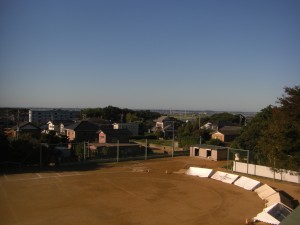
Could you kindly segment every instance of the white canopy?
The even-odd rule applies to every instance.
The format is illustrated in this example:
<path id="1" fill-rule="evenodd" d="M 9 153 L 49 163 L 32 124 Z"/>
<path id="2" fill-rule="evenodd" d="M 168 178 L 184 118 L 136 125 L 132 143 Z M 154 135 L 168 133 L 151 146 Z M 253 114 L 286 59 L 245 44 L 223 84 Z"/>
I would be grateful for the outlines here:
<path id="1" fill-rule="evenodd" d="M 291 212 L 291 210 L 284 205 L 280 203 L 277 203 L 266 208 L 254 218 L 255 222 L 256 220 L 271 224 L 277 225 L 288 216 Z"/>
<path id="2" fill-rule="evenodd" d="M 231 184 L 240 176 L 233 174 L 227 173 L 219 171 L 218 171 L 214 173 L 211 178 L 217 180 L 227 183 Z"/>
<path id="3" fill-rule="evenodd" d="M 211 169 L 204 168 L 194 167 L 190 167 L 186 172 L 187 175 L 189 175 L 201 177 L 210 177 L 211 173 L 212 175 L 213 170 Z"/>
<path id="4" fill-rule="evenodd" d="M 280 192 L 276 192 L 275 194 L 269 196 L 265 199 L 267 202 L 267 206 L 269 206 L 273 205 L 277 203 L 281 203 L 290 208 L 294 207 L 292 205 L 292 200 L 286 197 L 281 193 Z"/>
<path id="5" fill-rule="evenodd" d="M 256 180 L 243 176 L 242 176 L 234 182 L 234 185 L 236 185 L 243 188 L 247 190 L 251 190 L 251 191 L 258 187 L 260 184 L 260 182 Z"/>
<path id="6" fill-rule="evenodd" d="M 260 187 L 254 190 L 258 195 L 260 198 L 264 200 L 265 199 L 271 195 L 275 194 L 276 192 L 275 190 L 268 185 L 266 184 L 265 184 Z"/>

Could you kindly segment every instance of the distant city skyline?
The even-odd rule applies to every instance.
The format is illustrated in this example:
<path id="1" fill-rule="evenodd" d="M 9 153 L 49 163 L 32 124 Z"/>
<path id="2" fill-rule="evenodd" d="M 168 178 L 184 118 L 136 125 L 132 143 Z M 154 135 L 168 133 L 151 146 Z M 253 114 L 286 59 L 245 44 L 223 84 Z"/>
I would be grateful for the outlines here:
<path id="1" fill-rule="evenodd" d="M 247 1 L 231 0 L 225 1 L 219 0 L 205 1 L 153 0 L 149 1 L 131 0 L 84 1 L 78 0 L 29 0 L 25 1 L 11 0 L 3 0 L 0 4 L 0 107 L 49 108 L 90 108 L 111 106 L 134 109 L 197 110 L 257 112 L 269 105 L 276 105 L 277 98 L 284 94 L 284 86 L 293 87 L 300 84 L 300 1 L 290 0 L 259 0 Z"/>

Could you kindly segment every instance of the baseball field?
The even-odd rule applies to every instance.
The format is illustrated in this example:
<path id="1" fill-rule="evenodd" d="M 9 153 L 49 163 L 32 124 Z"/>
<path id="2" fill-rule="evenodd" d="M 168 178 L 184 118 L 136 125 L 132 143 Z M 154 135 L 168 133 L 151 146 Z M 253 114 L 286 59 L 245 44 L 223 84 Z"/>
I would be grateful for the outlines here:
<path id="1" fill-rule="evenodd" d="M 253 217 L 263 209 L 264 203 L 255 192 L 249 191 L 233 185 L 207 178 L 198 178 L 180 173 L 173 173 L 192 166 L 220 169 L 224 162 L 216 162 L 187 157 L 178 157 L 174 158 L 159 159 L 144 161 L 136 161 L 62 167 L 58 169 L 8 174 L 4 173 L 0 178 L 0 225 L 46 225 L 50 224 L 75 225 L 92 225 L 96 224 L 133 225 L 143 224 L 148 225 L 171 224 L 192 225 L 196 224 L 217 225 L 238 225 L 245 224 L 245 219 Z M 292 196 L 299 199 L 300 193 L 300 186 L 266 180 L 271 185 L 285 190 Z"/>

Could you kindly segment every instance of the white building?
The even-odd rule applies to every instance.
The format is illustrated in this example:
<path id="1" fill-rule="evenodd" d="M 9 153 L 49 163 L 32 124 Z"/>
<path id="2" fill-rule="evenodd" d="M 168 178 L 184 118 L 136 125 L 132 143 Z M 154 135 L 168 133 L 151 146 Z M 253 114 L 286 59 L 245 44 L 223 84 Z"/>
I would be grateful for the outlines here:
<path id="1" fill-rule="evenodd" d="M 30 109 L 29 112 L 29 122 L 38 123 L 46 123 L 49 121 L 54 121 L 73 120 L 78 119 L 80 115 L 80 110 L 76 110 L 58 109 Z"/>

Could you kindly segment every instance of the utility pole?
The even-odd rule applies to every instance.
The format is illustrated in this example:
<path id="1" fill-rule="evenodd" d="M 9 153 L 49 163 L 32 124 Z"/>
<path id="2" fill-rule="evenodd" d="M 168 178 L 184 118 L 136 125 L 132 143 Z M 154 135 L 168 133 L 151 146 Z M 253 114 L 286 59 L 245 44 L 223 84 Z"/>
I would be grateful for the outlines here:
<path id="1" fill-rule="evenodd" d="M 86 159 L 86 142 L 84 142 L 84 162 Z"/>
<path id="2" fill-rule="evenodd" d="M 145 153 L 145 160 L 147 160 L 147 152 L 148 142 L 146 138 L 146 140 Z"/>
<path id="3" fill-rule="evenodd" d="M 202 143 L 202 138 L 200 134 L 201 120 L 201 115 L 199 112 L 199 137 L 200 135 L 199 142 L 200 146 Z"/>
<path id="4" fill-rule="evenodd" d="M 174 120 L 173 122 L 173 133 L 172 146 L 172 157 L 174 157 Z"/>
<path id="5" fill-rule="evenodd" d="M 19 110 L 18 108 L 17 115 L 17 124 L 16 137 L 18 140 L 19 136 Z"/>
<path id="6" fill-rule="evenodd" d="M 117 140 L 117 162 L 119 162 L 119 140 Z"/>
<path id="7" fill-rule="evenodd" d="M 42 144 L 40 144 L 40 171 L 42 168 Z"/>

